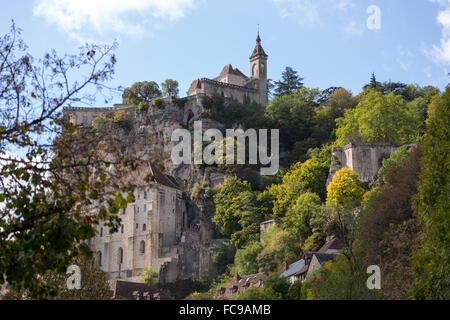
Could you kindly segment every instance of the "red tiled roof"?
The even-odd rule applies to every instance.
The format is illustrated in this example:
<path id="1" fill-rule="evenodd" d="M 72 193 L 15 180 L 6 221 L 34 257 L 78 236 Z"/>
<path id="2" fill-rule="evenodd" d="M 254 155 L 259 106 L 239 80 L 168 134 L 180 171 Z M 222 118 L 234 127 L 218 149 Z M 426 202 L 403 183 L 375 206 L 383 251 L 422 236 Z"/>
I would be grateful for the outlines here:
<path id="1" fill-rule="evenodd" d="M 243 288 L 247 288 L 252 285 L 257 287 L 261 287 L 265 280 L 267 276 L 265 273 L 261 272 L 261 273 L 254 274 L 240 277 L 242 276 L 237 275 L 233 277 L 233 279 L 228 282 L 225 286 L 221 288 L 220 293 L 220 297 L 229 297 L 232 295 L 229 290 L 234 289 L 236 293 L 240 292 Z"/>
<path id="2" fill-rule="evenodd" d="M 113 298 L 119 298 L 131 300 L 135 300 L 134 299 L 133 293 L 139 293 L 140 299 L 143 299 L 144 293 L 148 293 L 151 297 L 159 295 L 160 300 L 175 300 L 172 297 L 163 291 L 149 284 L 132 282 L 119 280 L 114 280 L 110 282 L 110 288 L 113 293 Z"/>
<path id="3" fill-rule="evenodd" d="M 167 175 L 161 172 L 154 163 L 146 164 L 138 166 L 135 171 L 130 171 L 125 177 L 121 178 L 121 182 L 125 184 L 132 184 L 139 187 L 147 185 L 151 182 L 155 182 L 162 185 L 173 188 L 183 191 L 183 185 L 178 183 L 174 178 Z"/>
<path id="4" fill-rule="evenodd" d="M 338 250 L 345 248 L 345 245 L 341 240 L 337 239 L 332 239 L 324 244 L 318 251 L 318 253 L 327 253 L 325 252 L 329 249 L 333 249 Z"/>
<path id="5" fill-rule="evenodd" d="M 256 43 L 258 44 L 256 45 L 252 54 L 250 58 L 252 58 L 258 55 L 261 55 L 267 57 L 267 55 L 262 47 L 260 43 Z"/>
<path id="6" fill-rule="evenodd" d="M 238 68 L 234 69 L 231 64 L 229 64 L 225 66 L 219 76 L 213 79 L 214 80 L 216 80 L 228 74 L 233 74 L 244 78 L 247 79 L 248 77 L 243 74 Z"/>
<path id="7" fill-rule="evenodd" d="M 189 90 L 190 91 L 197 89 L 201 89 L 202 87 L 201 81 L 198 79 L 192 82 L 190 87 Z"/>

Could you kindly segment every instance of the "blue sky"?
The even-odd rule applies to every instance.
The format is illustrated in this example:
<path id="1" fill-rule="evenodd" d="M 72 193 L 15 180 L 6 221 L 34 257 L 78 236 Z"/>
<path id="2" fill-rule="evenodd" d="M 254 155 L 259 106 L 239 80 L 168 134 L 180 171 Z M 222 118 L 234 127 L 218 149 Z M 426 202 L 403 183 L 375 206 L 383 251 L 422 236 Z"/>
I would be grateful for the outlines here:
<path id="1" fill-rule="evenodd" d="M 285 66 L 291 66 L 304 78 L 305 86 L 325 89 L 331 86 L 343 86 L 357 94 L 368 80 L 372 72 L 376 73 L 379 81 L 393 80 L 422 85 L 434 85 L 443 89 L 448 82 L 447 71 L 450 67 L 450 0 L 214 0 L 25 0 L 21 1 L 4 1 L 0 15 L 0 34 L 6 33 L 13 18 L 23 30 L 23 36 L 34 56 L 38 57 L 53 48 L 62 53 L 73 53 L 85 41 L 110 44 L 116 38 L 120 46 L 116 51 L 118 62 L 113 85 L 128 86 L 137 81 L 153 80 L 159 83 L 168 78 L 179 80 L 181 96 L 186 92 L 192 80 L 203 77 L 216 77 L 224 65 L 230 63 L 249 75 L 249 57 L 254 47 L 258 23 L 260 28 L 263 47 L 269 55 L 268 72 L 271 79 L 278 80 Z M 377 5 L 381 13 L 380 30 L 370 30 L 366 23 L 370 15 L 366 11 L 370 5 Z M 119 96 L 115 102 L 120 102 Z"/>

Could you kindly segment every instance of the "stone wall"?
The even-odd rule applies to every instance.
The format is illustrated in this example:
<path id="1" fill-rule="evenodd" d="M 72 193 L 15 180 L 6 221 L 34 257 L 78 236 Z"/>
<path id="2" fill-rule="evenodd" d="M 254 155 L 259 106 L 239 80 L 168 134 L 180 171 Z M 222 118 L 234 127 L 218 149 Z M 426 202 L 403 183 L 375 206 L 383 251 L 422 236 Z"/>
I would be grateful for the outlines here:
<path id="1" fill-rule="evenodd" d="M 359 178 L 364 182 L 368 182 L 374 179 L 377 175 L 382 164 L 382 160 L 390 157 L 391 153 L 395 151 L 400 145 L 391 143 L 374 143 L 358 144 L 352 143 L 340 148 L 332 148 L 332 158 L 329 176 L 328 175 L 327 185 L 331 182 L 336 172 L 345 167 L 349 168 L 359 174 Z"/>
<path id="2" fill-rule="evenodd" d="M 258 90 L 253 88 L 248 88 L 225 83 L 223 83 L 207 79 L 202 79 L 202 86 L 204 94 L 215 94 L 224 96 L 224 97 L 236 100 L 243 104 L 244 100 L 244 97 L 247 96 L 250 98 L 250 101 L 255 101 L 260 104 L 261 99 L 260 94 Z"/>

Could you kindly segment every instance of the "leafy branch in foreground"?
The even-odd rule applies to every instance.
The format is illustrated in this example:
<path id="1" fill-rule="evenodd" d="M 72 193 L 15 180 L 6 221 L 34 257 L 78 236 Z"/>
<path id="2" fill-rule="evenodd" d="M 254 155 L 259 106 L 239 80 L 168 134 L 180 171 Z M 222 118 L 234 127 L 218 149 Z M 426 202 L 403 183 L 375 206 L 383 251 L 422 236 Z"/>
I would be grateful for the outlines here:
<path id="1" fill-rule="evenodd" d="M 67 107 L 93 104 L 97 95 L 103 95 L 107 99 L 114 91 L 105 84 L 113 77 L 116 59 L 113 53 L 116 45 L 108 46 L 86 45 L 80 48 L 79 54 L 60 56 L 54 51 L 45 55 L 43 59 L 35 59 L 26 51 L 27 47 L 21 38 L 21 31 L 12 22 L 10 31 L 0 39 L 0 274 L 4 275 L 13 290 L 27 289 L 32 298 L 46 297 L 51 291 L 45 284 L 45 274 L 51 272 L 62 273 L 75 256 L 91 256 L 85 241 L 95 235 L 95 226 L 101 223 L 110 227 L 112 231 L 117 230 L 120 219 L 116 214 L 133 199 L 130 186 L 120 180 L 136 165 L 135 156 L 122 150 L 127 141 L 121 140 L 109 127 L 99 131 L 88 128 L 77 128 L 62 117 L 62 107 Z M 0 282 L 5 280 L 1 275 Z"/>

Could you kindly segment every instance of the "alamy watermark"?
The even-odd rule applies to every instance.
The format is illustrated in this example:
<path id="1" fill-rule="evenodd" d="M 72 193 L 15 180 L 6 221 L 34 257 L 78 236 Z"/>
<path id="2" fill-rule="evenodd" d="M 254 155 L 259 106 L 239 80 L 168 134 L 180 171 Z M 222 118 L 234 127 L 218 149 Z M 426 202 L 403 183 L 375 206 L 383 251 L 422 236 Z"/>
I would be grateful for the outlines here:
<path id="1" fill-rule="evenodd" d="M 67 268 L 66 274 L 70 274 L 66 282 L 67 287 L 70 291 L 75 289 L 77 290 L 81 289 L 81 270 L 79 266 L 75 265 L 72 265 Z"/>
<path id="2" fill-rule="evenodd" d="M 368 29 L 371 30 L 380 30 L 381 28 L 381 10 L 379 6 L 375 5 L 371 5 L 367 8 L 366 13 L 370 15 L 367 20 L 366 24 Z"/>
<path id="3" fill-rule="evenodd" d="M 367 274 L 371 274 L 371 275 L 367 280 L 366 284 L 368 289 L 371 290 L 375 290 L 373 289 L 380 290 L 381 288 L 381 270 L 379 266 L 376 265 L 372 265 L 367 268 Z"/>
<path id="4" fill-rule="evenodd" d="M 245 131 L 241 129 L 226 129 L 226 140 L 221 131 L 217 129 L 208 129 L 203 134 L 203 128 L 202 121 L 194 121 L 194 136 L 192 141 L 191 131 L 184 129 L 176 129 L 172 134 L 171 142 L 177 143 L 172 150 L 171 156 L 172 162 L 176 165 L 193 163 L 197 165 L 205 164 L 209 165 L 218 164 L 223 164 L 232 165 L 237 164 L 241 165 L 246 164 L 246 158 L 249 164 L 254 165 L 258 164 L 269 167 L 261 167 L 260 171 L 261 175 L 274 175 L 278 172 L 279 166 L 279 129 L 274 129 L 270 130 L 270 147 L 268 144 L 268 129 L 262 129 L 259 130 L 249 129 Z M 248 138 L 248 157 L 246 157 L 246 141 Z M 204 147 L 204 142 L 210 143 Z"/>

